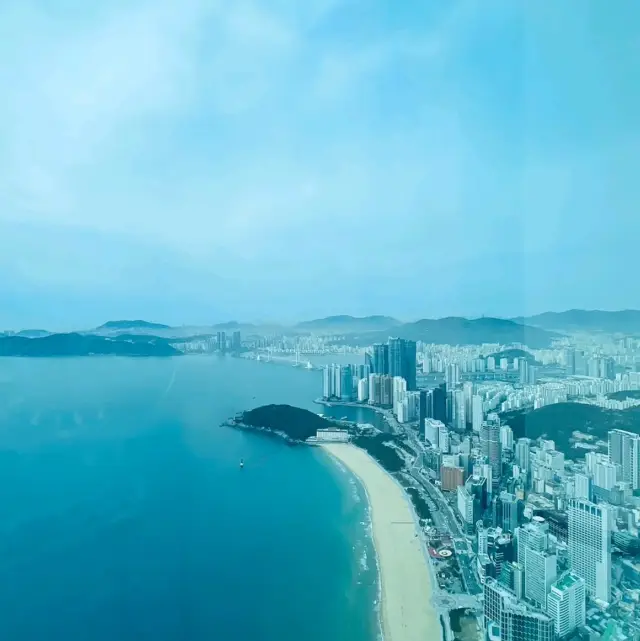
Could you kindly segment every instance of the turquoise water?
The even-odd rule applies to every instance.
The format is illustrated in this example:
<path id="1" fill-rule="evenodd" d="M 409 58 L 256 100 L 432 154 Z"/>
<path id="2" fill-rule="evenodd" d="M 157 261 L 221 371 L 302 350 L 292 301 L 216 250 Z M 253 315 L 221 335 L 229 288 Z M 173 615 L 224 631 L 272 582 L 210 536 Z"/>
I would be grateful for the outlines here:
<path id="1" fill-rule="evenodd" d="M 0 359 L 0 616 L 2 637 L 16 641 L 101 640 L 332 641 L 369 641 L 378 637 L 374 601 L 377 597 L 376 577 L 362 492 L 351 478 L 313 448 L 290 448 L 271 438 L 220 427 L 220 422 L 241 409 L 272 402 L 294 404 L 318 411 L 312 402 L 320 388 L 320 373 L 229 358 L 187 357 L 170 360 L 101 359 Z"/>

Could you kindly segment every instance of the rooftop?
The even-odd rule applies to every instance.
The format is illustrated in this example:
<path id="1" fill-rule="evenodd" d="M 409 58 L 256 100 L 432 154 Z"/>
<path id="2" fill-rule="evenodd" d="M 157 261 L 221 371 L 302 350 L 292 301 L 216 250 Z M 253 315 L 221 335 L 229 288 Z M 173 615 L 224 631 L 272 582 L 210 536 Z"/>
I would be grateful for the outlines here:
<path id="1" fill-rule="evenodd" d="M 579 582 L 579 578 L 573 574 L 568 573 L 561 578 L 561 579 L 557 581 L 556 587 L 561 590 L 566 590 L 574 585 Z"/>

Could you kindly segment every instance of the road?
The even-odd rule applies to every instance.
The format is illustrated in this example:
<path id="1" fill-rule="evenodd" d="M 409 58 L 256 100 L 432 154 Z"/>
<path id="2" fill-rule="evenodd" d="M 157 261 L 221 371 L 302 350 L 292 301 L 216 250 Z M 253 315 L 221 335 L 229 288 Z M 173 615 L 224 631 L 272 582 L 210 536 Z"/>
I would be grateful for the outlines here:
<path id="1" fill-rule="evenodd" d="M 419 454 L 410 470 L 411 475 L 424 489 L 431 502 L 437 507 L 432 513 L 434 524 L 439 530 L 448 532 L 452 538 L 464 585 L 468 593 L 474 597 L 481 594 L 483 590 L 475 570 L 475 559 L 470 545 L 456 517 L 452 508 L 439 488 L 426 478 L 422 472 L 422 454 Z M 424 445 L 414 433 L 404 431 L 413 446 L 419 453 L 423 451 Z"/>

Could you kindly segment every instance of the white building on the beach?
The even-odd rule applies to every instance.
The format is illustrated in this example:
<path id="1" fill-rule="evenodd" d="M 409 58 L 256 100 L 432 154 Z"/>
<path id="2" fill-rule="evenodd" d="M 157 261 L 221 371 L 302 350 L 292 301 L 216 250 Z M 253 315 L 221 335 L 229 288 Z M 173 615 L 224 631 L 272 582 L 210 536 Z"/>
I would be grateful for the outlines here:
<path id="1" fill-rule="evenodd" d="M 348 442 L 350 439 L 350 435 L 347 430 L 335 428 L 323 428 L 316 431 L 316 441 L 321 442 Z"/>

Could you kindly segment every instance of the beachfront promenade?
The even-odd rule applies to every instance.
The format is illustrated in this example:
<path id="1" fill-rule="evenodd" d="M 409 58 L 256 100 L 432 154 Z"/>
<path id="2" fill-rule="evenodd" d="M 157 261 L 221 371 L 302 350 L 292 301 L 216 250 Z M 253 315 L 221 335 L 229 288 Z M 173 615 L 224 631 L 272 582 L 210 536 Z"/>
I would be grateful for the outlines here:
<path id="1" fill-rule="evenodd" d="M 412 505 L 400 485 L 373 459 L 365 451 L 350 444 L 333 443 L 321 445 L 324 449 L 340 461 L 360 479 L 367 493 L 371 511 L 372 527 L 380 574 L 381 588 L 381 614 L 385 641 L 422 641 L 442 638 L 442 630 L 438 615 L 432 603 L 434 580 L 431 569 L 425 554 L 424 544 Z"/>

